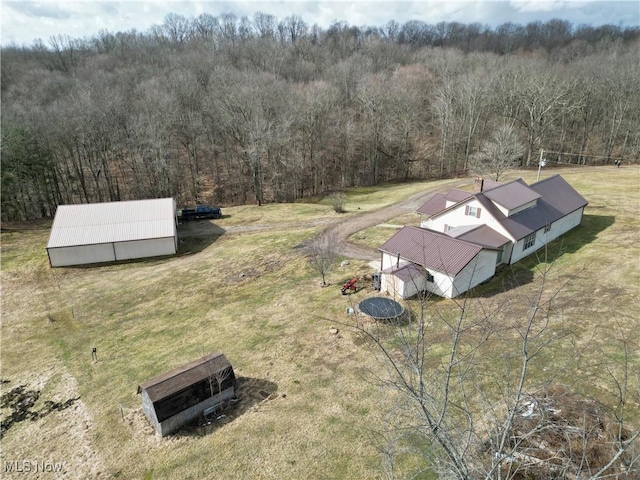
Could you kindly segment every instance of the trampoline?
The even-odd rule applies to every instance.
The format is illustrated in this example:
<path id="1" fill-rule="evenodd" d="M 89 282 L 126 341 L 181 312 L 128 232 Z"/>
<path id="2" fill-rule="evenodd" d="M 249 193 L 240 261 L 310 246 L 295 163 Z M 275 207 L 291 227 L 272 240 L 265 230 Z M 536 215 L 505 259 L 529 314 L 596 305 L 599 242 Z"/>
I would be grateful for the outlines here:
<path id="1" fill-rule="evenodd" d="M 372 297 L 364 300 L 359 303 L 359 310 L 369 316 L 377 320 L 392 320 L 398 318 L 403 314 L 404 310 L 403 306 L 397 302 L 391 299 L 383 297 Z"/>

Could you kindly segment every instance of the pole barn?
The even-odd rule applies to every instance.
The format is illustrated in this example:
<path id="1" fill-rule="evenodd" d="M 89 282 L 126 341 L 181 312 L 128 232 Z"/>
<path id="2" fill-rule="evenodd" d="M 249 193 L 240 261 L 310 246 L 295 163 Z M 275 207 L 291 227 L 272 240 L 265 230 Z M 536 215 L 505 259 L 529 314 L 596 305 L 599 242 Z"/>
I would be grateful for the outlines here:
<path id="1" fill-rule="evenodd" d="M 176 254 L 177 248 L 176 205 L 173 198 L 58 206 L 47 246 L 47 251 L 51 267 L 57 267 L 99 263 Z"/>

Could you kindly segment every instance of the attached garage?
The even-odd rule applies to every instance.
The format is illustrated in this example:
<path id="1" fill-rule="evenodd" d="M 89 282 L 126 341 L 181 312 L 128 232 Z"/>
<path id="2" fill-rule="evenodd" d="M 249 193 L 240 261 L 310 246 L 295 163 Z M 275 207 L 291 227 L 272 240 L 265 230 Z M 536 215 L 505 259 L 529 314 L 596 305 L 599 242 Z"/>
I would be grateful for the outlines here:
<path id="1" fill-rule="evenodd" d="M 57 209 L 47 247 L 49 262 L 52 267 L 59 267 L 116 261 L 176 254 L 177 248 L 176 205 L 173 198 L 73 205 L 60 205 Z"/>

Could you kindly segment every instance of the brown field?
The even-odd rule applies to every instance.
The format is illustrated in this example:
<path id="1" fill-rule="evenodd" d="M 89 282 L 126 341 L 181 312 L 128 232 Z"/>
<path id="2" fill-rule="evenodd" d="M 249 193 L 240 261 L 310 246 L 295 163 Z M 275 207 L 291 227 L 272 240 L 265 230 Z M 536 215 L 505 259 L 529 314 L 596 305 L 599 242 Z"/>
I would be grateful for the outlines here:
<path id="1" fill-rule="evenodd" d="M 363 261 L 352 261 L 344 267 L 336 266 L 327 277 L 332 286 L 319 288 L 320 277 L 307 263 L 300 245 L 338 217 L 326 204 L 319 202 L 226 208 L 224 217 L 182 238 L 179 256 L 83 268 L 49 269 L 45 248 L 50 224 L 2 225 L 2 286 L 1 374 L 3 395 L 19 386 L 40 393 L 28 410 L 42 414 L 12 424 L 2 440 L 1 463 L 4 478 L 24 478 L 24 473 L 6 473 L 6 462 L 62 463 L 63 473 L 40 473 L 40 478 L 109 478 L 140 479 L 259 478 L 382 478 L 382 459 L 372 439 L 393 398 L 368 378 L 377 365 L 372 354 L 353 332 L 339 325 L 352 320 L 345 309 L 373 292 L 368 287 L 352 296 L 341 297 L 339 286 L 346 279 L 372 271 Z M 567 361 L 567 342 L 550 346 L 533 371 L 541 379 L 548 368 L 564 365 L 556 380 L 605 402 L 613 399 L 605 368 L 618 368 L 623 360 L 620 335 L 631 338 L 630 372 L 640 369 L 638 346 L 640 330 L 640 169 L 636 167 L 563 169 L 562 174 L 589 202 L 582 225 L 554 244 L 547 259 L 530 258 L 477 291 L 483 301 L 499 303 L 504 296 L 525 294 L 535 287 L 538 269 L 547 261 L 556 260 L 549 286 L 551 290 L 572 279 L 554 304 L 561 327 L 574 332 L 570 343 L 582 354 Z M 246 396 L 219 424 L 192 427 L 163 440 L 156 437 L 142 414 L 137 384 L 217 349 L 222 350 L 233 365 Z M 348 216 L 390 205 L 432 185 L 423 183 L 349 192 Z M 352 239 L 374 247 L 393 233 L 392 224 L 411 223 L 411 215 L 355 234 Z M 632 422 L 640 423 L 640 393 L 637 376 L 631 376 L 627 408 Z M 502 282 L 514 273 L 524 280 L 519 287 L 503 292 Z M 398 466 L 400 474 L 411 469 L 416 459 L 408 455 Z M 535 172 L 518 172 L 527 182 L 535 181 Z M 453 307 L 452 301 L 437 301 L 437 309 Z M 11 407 L 1 409 L 3 423 L 10 417 Z M 91 352 L 95 346 L 99 361 L 93 362 Z M 340 327 L 337 336 L 328 332 L 332 326 Z"/>

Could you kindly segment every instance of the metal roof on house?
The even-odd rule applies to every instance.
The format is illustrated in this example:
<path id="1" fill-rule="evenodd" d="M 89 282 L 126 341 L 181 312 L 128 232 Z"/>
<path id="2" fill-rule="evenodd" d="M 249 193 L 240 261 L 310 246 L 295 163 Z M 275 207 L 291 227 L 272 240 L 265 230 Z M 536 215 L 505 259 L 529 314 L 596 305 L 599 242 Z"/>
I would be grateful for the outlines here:
<path id="1" fill-rule="evenodd" d="M 145 389 L 150 399 L 153 403 L 171 396 L 197 383 L 207 379 L 222 371 L 232 366 L 222 352 L 217 352 L 206 355 L 197 360 L 166 373 L 162 374 L 142 383 L 138 387 L 138 393 Z"/>
<path id="2" fill-rule="evenodd" d="M 464 200 L 473 196 L 473 192 L 466 191 L 458 189 L 452 188 L 446 195 L 446 200 L 451 201 L 458 202 Z"/>
<path id="3" fill-rule="evenodd" d="M 389 273 L 393 274 L 402 281 L 407 282 L 412 280 L 418 277 L 424 276 L 426 272 L 425 271 L 424 267 L 411 263 L 406 263 L 398 267 L 394 265 L 383 270 L 382 273 Z"/>
<path id="4" fill-rule="evenodd" d="M 475 225 L 470 228 L 455 228 L 448 231 L 447 234 L 457 239 L 467 241 L 486 248 L 497 249 L 511 241 L 487 225 Z"/>
<path id="5" fill-rule="evenodd" d="M 514 181 L 492 189 L 483 191 L 483 193 L 487 198 L 509 210 L 515 209 L 540 198 L 542 196 L 534 191 L 523 182 L 516 180 Z"/>
<path id="6" fill-rule="evenodd" d="M 60 205 L 57 209 L 47 247 L 52 248 L 120 242 L 156 238 L 174 237 L 175 233 L 175 203 L 173 198 L 71 205 Z"/>
<path id="7" fill-rule="evenodd" d="M 583 197 L 563 178 L 559 175 L 555 175 L 531 185 L 530 188 L 542 196 L 543 199 L 563 216 L 568 214 L 580 208 L 584 207 L 588 204 L 587 200 Z"/>
<path id="8" fill-rule="evenodd" d="M 433 215 L 441 211 L 446 208 L 447 201 L 459 202 L 473 196 L 473 192 L 466 191 L 458 189 L 451 189 L 447 194 L 439 193 L 434 194 L 430 199 L 417 209 L 417 213 L 429 215 Z"/>
<path id="9" fill-rule="evenodd" d="M 521 179 L 494 188 L 488 191 L 479 192 L 455 205 L 443 209 L 443 210 L 429 214 L 435 217 L 452 210 L 469 200 L 474 199 L 517 241 L 553 222 L 589 204 L 570 184 L 559 175 L 555 175 L 529 186 Z M 537 198 L 535 205 L 509 217 L 503 214 L 493 201 L 509 209 L 522 205 Z M 503 187 L 514 185 L 508 189 L 499 192 Z M 515 194 L 514 198 L 510 200 L 508 193 Z M 500 203 L 498 199 L 505 203 Z"/>
<path id="10" fill-rule="evenodd" d="M 481 184 L 480 191 L 485 192 L 492 189 L 493 189 L 501 186 L 505 184 L 499 182 L 488 179 L 481 179 Z"/>
<path id="11" fill-rule="evenodd" d="M 441 193 L 437 193 L 420 207 L 417 209 L 417 213 L 421 214 L 432 215 L 438 213 L 446 208 L 446 195 Z"/>
<path id="12" fill-rule="evenodd" d="M 465 241 L 452 238 L 444 234 L 430 230 L 411 226 L 405 226 L 380 247 L 381 251 L 394 255 L 400 254 L 400 257 L 427 268 L 432 269 L 450 275 L 457 275 L 483 248 Z"/>

